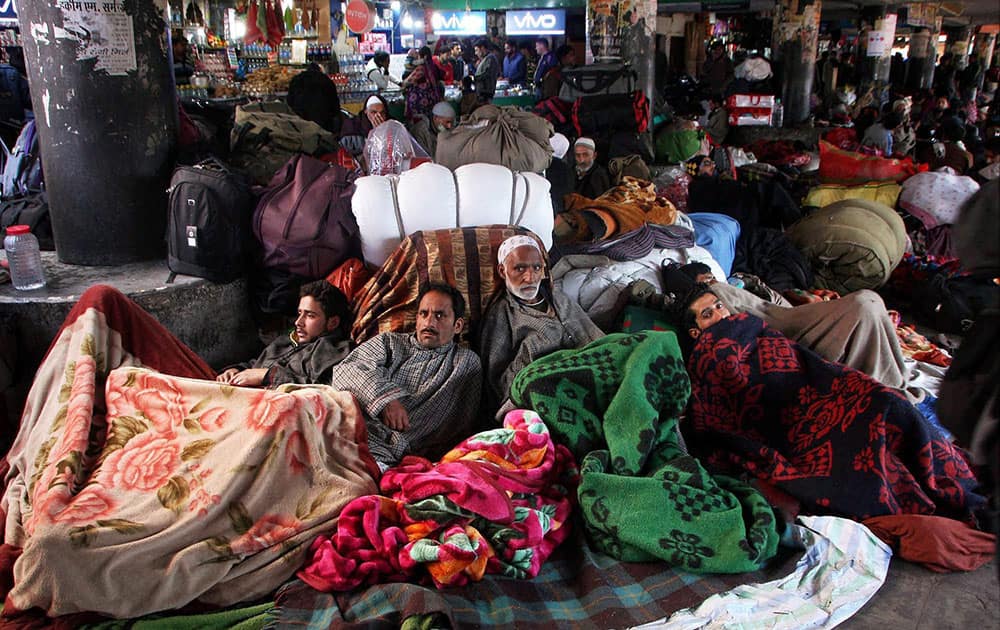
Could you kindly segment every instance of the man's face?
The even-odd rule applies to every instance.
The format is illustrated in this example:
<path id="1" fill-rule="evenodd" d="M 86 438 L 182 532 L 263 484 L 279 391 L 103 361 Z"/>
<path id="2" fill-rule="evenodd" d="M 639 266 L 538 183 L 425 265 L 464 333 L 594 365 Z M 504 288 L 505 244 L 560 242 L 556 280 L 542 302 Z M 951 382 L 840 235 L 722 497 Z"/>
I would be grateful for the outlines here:
<path id="1" fill-rule="evenodd" d="M 540 56 L 544 55 L 547 51 L 547 47 L 542 42 L 535 42 L 535 49 L 536 53 Z"/>
<path id="2" fill-rule="evenodd" d="M 499 266 L 499 273 L 504 280 L 508 291 L 516 297 L 524 301 L 533 301 L 537 298 L 545 271 L 545 264 L 541 254 L 536 248 L 527 245 L 523 245 L 514 249 Z"/>
<path id="3" fill-rule="evenodd" d="M 718 59 L 722 57 L 724 53 L 724 48 L 720 46 L 718 47 L 713 47 L 711 50 L 711 54 L 713 58 Z"/>
<path id="4" fill-rule="evenodd" d="M 474 51 L 477 58 L 481 59 L 485 57 L 487 53 L 486 52 L 486 48 L 482 46 L 475 46 Z"/>
<path id="5" fill-rule="evenodd" d="M 450 343 L 457 334 L 461 332 L 464 325 L 464 319 L 455 317 L 451 296 L 435 291 L 431 291 L 424 295 L 418 307 L 416 326 L 416 333 L 418 344 L 425 348 L 431 349 L 441 347 Z"/>
<path id="6" fill-rule="evenodd" d="M 387 121 L 386 113 L 386 109 L 384 104 L 380 102 L 371 104 L 366 110 L 366 115 L 374 128 Z"/>
<path id="7" fill-rule="evenodd" d="M 336 329 L 340 322 L 338 316 L 327 317 L 318 301 L 311 296 L 305 296 L 300 299 L 298 307 L 298 315 L 295 321 L 295 335 L 298 343 L 303 344 L 313 341 L 319 337 Z"/>
<path id="8" fill-rule="evenodd" d="M 567 66 L 576 66 L 577 60 L 575 50 L 571 50 L 563 56 L 562 65 Z"/>
<path id="9" fill-rule="evenodd" d="M 721 301 L 718 297 L 711 293 L 705 293 L 696 299 L 688 308 L 695 314 L 695 321 L 697 328 L 692 328 L 688 331 L 691 337 L 696 338 L 700 336 L 701 332 L 714 324 L 731 315 L 730 311 Z"/>
<path id="10" fill-rule="evenodd" d="M 187 53 L 188 49 L 188 41 L 181 39 L 173 41 L 173 53 L 175 58 L 180 59 L 185 57 Z"/>
<path id="11" fill-rule="evenodd" d="M 596 152 L 588 147 L 582 145 L 574 147 L 574 155 L 577 169 L 581 171 L 589 170 L 593 164 L 596 154 Z"/>
<path id="12" fill-rule="evenodd" d="M 701 160 L 699 164 L 698 171 L 697 170 L 698 175 L 705 175 L 710 176 L 715 174 L 716 170 L 716 166 L 713 159 L 706 157 Z"/>
<path id="13" fill-rule="evenodd" d="M 936 102 L 936 109 L 941 110 L 945 110 L 949 108 L 950 103 L 947 97 L 939 97 Z"/>
<path id="14" fill-rule="evenodd" d="M 505 43 L 504 48 L 506 55 L 511 56 L 516 53 L 516 48 L 513 44 L 509 43 Z"/>
<path id="15" fill-rule="evenodd" d="M 452 57 L 457 59 L 461 57 L 462 53 L 462 48 L 459 44 L 452 47 L 451 52 Z"/>
<path id="16" fill-rule="evenodd" d="M 454 124 L 454 119 L 452 118 L 438 116 L 434 115 L 436 116 L 432 116 L 432 122 L 434 126 L 439 132 L 442 131 L 447 130 L 452 128 Z"/>

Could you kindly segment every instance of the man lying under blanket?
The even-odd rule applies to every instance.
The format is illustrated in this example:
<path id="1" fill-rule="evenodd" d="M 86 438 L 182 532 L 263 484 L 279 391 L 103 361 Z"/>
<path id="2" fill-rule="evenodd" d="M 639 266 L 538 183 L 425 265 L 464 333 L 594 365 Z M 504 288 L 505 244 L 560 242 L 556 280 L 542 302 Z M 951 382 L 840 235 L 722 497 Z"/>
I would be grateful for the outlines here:
<path id="1" fill-rule="evenodd" d="M 934 514 L 971 522 L 985 499 L 974 492 L 978 484 L 960 452 L 902 396 L 855 369 L 824 360 L 749 313 L 734 315 L 709 285 L 698 284 L 675 302 L 674 317 L 694 342 L 688 361 L 692 390 L 687 429 L 683 432 L 690 448 L 710 469 L 724 474 L 751 475 L 792 495 L 806 512 L 839 515 L 859 519 L 888 514 Z"/>

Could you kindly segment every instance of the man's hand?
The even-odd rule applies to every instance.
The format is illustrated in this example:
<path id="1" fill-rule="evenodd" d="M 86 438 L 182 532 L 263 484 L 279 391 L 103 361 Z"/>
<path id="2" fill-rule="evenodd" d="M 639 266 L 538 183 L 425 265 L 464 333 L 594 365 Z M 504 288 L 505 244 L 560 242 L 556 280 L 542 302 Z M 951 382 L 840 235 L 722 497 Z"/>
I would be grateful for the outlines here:
<path id="1" fill-rule="evenodd" d="M 237 368 L 229 368 L 221 373 L 217 375 L 216 380 L 218 382 L 228 384 L 232 382 L 232 380 L 239 371 Z"/>
<path id="2" fill-rule="evenodd" d="M 249 369 L 237 372 L 230 377 L 229 381 L 221 381 L 233 385 L 243 387 L 257 387 L 262 385 L 268 370 L 263 368 Z M 222 376 L 228 373 L 231 370 L 228 370 L 216 380 L 221 380 Z"/>
<path id="3" fill-rule="evenodd" d="M 387 405 L 381 413 L 381 417 L 384 423 L 390 428 L 399 431 L 406 430 L 409 426 L 409 419 L 408 414 L 404 406 L 398 400 L 394 400 Z"/>

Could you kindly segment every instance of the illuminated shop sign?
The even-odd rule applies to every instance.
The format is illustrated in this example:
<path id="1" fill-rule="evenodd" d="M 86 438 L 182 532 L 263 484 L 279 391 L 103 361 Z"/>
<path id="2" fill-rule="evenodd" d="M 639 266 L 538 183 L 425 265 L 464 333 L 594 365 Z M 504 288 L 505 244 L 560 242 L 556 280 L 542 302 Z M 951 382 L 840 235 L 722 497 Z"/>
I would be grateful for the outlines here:
<path id="1" fill-rule="evenodd" d="M 470 11 L 466 12 L 456 11 L 435 11 L 432 15 L 432 26 L 435 33 L 447 35 L 486 35 L 486 11 Z"/>
<path id="2" fill-rule="evenodd" d="M 14 0 L 0 0 L 0 22 L 17 22 L 17 8 Z"/>
<path id="3" fill-rule="evenodd" d="M 561 35 L 565 33 L 565 10 L 523 10 L 506 12 L 506 34 L 512 36 L 535 35 Z"/>

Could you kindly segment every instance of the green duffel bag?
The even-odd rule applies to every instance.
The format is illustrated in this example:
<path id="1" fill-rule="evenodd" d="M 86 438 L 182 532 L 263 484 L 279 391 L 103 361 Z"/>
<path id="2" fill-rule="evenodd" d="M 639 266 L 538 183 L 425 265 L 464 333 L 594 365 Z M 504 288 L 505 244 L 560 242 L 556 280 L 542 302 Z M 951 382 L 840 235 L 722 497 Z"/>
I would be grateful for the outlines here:
<path id="1" fill-rule="evenodd" d="M 878 202 L 861 199 L 847 199 L 829 205 L 803 218 L 787 229 L 786 234 L 811 263 L 815 274 L 814 286 L 835 291 L 843 295 L 861 289 L 875 289 L 883 285 L 902 258 L 906 245 L 906 234 L 902 218 L 891 208 Z"/>
<path id="2" fill-rule="evenodd" d="M 315 156 L 336 152 L 340 146 L 338 137 L 314 122 L 299 118 L 285 103 L 255 103 L 237 108 L 230 140 L 231 151 L 230 160 L 231 164 L 247 172 L 257 184 L 266 185 L 275 173 L 296 154 Z"/>

